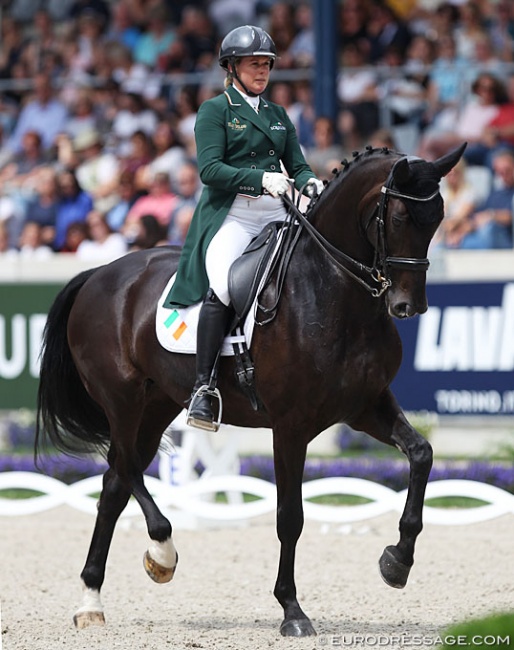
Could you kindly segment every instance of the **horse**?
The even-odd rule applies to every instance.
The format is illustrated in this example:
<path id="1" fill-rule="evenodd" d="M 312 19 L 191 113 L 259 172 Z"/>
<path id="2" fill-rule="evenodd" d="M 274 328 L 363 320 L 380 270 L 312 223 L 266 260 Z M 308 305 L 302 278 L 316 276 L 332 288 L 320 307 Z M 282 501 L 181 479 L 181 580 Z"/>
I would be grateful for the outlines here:
<path id="1" fill-rule="evenodd" d="M 303 527 L 302 478 L 308 443 L 329 426 L 342 422 L 402 451 L 410 465 L 407 498 L 399 523 L 399 542 L 386 547 L 379 561 L 381 576 L 390 587 L 404 588 L 414 560 L 415 541 L 422 529 L 422 505 L 432 461 L 431 446 L 409 423 L 389 387 L 401 364 L 401 342 L 394 321 L 427 311 L 426 282 L 428 246 L 443 217 L 443 204 L 438 182 L 459 161 L 466 144 L 431 162 L 383 148 L 356 152 L 349 163 L 346 159 L 301 221 L 301 229 L 281 284 L 280 298 L 273 318 L 254 330 L 250 351 L 255 367 L 255 386 L 259 407 L 255 410 L 235 378 L 235 358 L 222 357 L 217 380 L 223 399 L 223 422 L 241 427 L 271 427 L 277 496 L 276 527 L 281 548 L 274 595 L 284 610 L 279 632 L 285 636 L 309 636 L 317 633 L 297 600 L 294 572 L 295 549 Z M 166 247 L 135 252 L 74 277 L 60 292 L 51 307 L 43 337 L 37 407 L 36 456 L 50 444 L 70 454 L 85 448 L 104 451 L 108 460 L 90 549 L 82 572 L 83 600 L 73 619 L 77 628 L 106 623 L 100 595 L 114 526 L 132 494 L 145 516 L 150 543 L 144 555 L 145 570 L 155 582 L 168 582 L 174 575 L 178 557 L 173 541 L 171 524 L 158 508 L 144 484 L 143 473 L 157 453 L 163 432 L 185 406 L 195 380 L 195 356 L 168 352 L 158 344 L 155 331 L 156 305 L 179 261 L 180 248 Z M 275 302 L 278 280 L 271 278 L 259 300 L 264 305 Z"/>

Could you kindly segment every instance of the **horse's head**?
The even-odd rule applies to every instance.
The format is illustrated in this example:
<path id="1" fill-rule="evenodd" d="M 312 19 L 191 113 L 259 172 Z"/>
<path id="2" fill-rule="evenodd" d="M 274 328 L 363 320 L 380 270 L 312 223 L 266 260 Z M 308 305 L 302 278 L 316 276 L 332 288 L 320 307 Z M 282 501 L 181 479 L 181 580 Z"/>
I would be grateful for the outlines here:
<path id="1" fill-rule="evenodd" d="M 426 287 L 426 274 L 429 264 L 427 253 L 430 242 L 443 218 L 443 201 L 439 191 L 440 180 L 454 167 L 463 154 L 466 143 L 432 163 L 416 157 L 403 157 L 395 162 L 386 181 L 382 187 L 375 236 L 378 243 L 377 251 L 384 275 L 392 282 L 385 296 L 387 306 L 390 314 L 398 318 L 404 318 L 423 313 L 427 310 Z M 382 244 L 378 230 L 383 228 Z"/>

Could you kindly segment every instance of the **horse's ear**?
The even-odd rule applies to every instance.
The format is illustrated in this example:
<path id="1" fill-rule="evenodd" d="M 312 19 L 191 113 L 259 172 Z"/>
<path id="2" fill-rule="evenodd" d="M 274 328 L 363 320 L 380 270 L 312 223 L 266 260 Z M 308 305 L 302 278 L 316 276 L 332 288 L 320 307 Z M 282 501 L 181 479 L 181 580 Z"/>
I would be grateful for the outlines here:
<path id="1" fill-rule="evenodd" d="M 464 143 L 450 152 L 432 163 L 438 174 L 440 178 L 444 177 L 457 163 L 460 160 L 467 145 L 467 142 Z"/>
<path id="2" fill-rule="evenodd" d="M 404 185 L 410 180 L 411 172 L 408 159 L 405 157 L 398 160 L 394 165 L 391 171 L 394 183 L 396 186 L 400 186 Z"/>

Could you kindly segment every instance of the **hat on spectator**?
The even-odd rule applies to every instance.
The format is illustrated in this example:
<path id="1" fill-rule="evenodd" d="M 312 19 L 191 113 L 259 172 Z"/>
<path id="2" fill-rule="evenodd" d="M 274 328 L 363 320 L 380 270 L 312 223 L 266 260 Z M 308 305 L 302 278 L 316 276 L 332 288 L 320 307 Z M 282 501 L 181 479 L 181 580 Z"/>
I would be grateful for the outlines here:
<path id="1" fill-rule="evenodd" d="M 75 151 L 82 151 L 90 147 L 98 144 L 102 144 L 102 137 L 99 131 L 92 129 L 80 133 L 75 137 L 74 142 L 74 147 Z"/>

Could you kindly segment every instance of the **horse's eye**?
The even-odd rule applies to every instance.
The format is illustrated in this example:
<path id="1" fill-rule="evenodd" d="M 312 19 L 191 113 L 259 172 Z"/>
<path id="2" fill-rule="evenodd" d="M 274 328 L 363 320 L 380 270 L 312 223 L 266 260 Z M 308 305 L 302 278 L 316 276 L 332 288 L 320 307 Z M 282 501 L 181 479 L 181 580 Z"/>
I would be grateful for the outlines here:
<path id="1" fill-rule="evenodd" d="M 407 220 L 408 219 L 408 215 L 406 212 L 405 214 L 393 213 L 392 216 L 392 223 L 394 227 L 399 227 L 403 225 Z"/>

